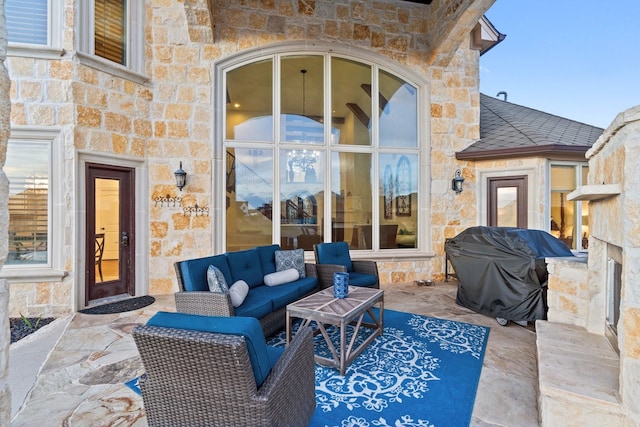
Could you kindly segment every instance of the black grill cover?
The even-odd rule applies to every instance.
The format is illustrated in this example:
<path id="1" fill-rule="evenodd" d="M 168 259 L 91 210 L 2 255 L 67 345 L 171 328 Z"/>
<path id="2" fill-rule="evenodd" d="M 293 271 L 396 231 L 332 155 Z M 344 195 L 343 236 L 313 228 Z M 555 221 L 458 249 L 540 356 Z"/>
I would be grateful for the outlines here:
<path id="1" fill-rule="evenodd" d="M 497 227 L 478 227 L 467 229 L 445 243 L 445 249 L 459 281 L 456 303 L 482 314 L 514 321 L 534 321 L 538 319 L 546 319 L 547 309 L 546 295 L 547 277 L 546 257 L 560 257 L 575 256 L 563 242 L 546 232 L 539 230 Z"/>

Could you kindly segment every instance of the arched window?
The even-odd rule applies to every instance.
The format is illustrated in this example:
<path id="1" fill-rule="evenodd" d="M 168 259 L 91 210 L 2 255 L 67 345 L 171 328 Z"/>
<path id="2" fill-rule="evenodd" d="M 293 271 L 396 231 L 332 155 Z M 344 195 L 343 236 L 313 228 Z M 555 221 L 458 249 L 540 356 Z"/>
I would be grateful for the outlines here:
<path id="1" fill-rule="evenodd" d="M 224 92 L 223 142 L 226 153 L 226 175 L 225 250 L 235 250 L 276 242 L 291 248 L 311 249 L 310 241 L 347 241 L 353 249 L 378 251 L 396 249 L 417 248 L 418 176 L 421 143 L 419 139 L 418 102 L 419 86 L 377 64 L 329 53 L 288 54 L 277 53 L 221 69 Z M 411 236 L 402 238 L 403 244 L 396 244 L 396 235 Z M 402 210 L 398 205 L 400 197 L 403 201 Z"/>

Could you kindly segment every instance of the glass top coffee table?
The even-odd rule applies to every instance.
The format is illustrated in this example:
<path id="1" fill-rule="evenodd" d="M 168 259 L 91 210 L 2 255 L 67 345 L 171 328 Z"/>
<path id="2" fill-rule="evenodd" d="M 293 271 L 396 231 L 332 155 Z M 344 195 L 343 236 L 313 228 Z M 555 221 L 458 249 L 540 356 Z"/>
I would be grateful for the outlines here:
<path id="1" fill-rule="evenodd" d="M 384 294 L 382 290 L 362 287 L 350 286 L 348 296 L 342 299 L 334 298 L 332 286 L 288 305 L 286 311 L 286 340 L 287 346 L 291 339 L 293 319 L 297 318 L 302 319 L 302 327 L 315 323 L 317 327 L 316 334 L 322 334 L 332 355 L 332 359 L 315 354 L 315 362 L 339 369 L 340 374 L 344 375 L 346 368 L 375 338 L 383 333 L 384 305 Z M 334 325 L 339 329 L 340 337 L 339 349 L 333 344 L 326 329 L 327 325 Z M 356 338 L 362 327 L 370 329 L 370 333 L 366 337 L 363 342 L 356 346 Z M 350 339 L 347 344 L 347 327 L 350 323 L 354 325 L 354 329 Z M 377 317 L 373 309 L 377 303 L 379 309 Z M 365 314 L 368 314 L 372 322 L 364 321 Z"/>

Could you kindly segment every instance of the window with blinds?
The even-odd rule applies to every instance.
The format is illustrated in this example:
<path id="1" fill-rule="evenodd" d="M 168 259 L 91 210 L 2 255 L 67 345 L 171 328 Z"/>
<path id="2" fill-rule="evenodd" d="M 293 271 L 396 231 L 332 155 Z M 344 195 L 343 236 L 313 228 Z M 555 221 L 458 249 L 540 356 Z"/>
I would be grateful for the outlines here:
<path id="1" fill-rule="evenodd" d="M 7 149 L 6 170 L 10 184 L 8 205 L 9 211 L 9 253 L 7 264 L 39 264 L 48 262 L 49 242 L 48 238 L 49 220 L 49 190 L 50 174 L 49 169 L 50 145 L 45 142 L 15 142 L 10 141 Z"/>
<path id="2" fill-rule="evenodd" d="M 101 57 L 126 66 L 126 0 L 95 0 L 95 11 L 94 34 L 95 43 L 94 50 L 94 54 Z"/>
<path id="3" fill-rule="evenodd" d="M 5 12 L 8 37 L 9 42 L 43 45 L 48 45 L 48 0 L 5 0 Z"/>

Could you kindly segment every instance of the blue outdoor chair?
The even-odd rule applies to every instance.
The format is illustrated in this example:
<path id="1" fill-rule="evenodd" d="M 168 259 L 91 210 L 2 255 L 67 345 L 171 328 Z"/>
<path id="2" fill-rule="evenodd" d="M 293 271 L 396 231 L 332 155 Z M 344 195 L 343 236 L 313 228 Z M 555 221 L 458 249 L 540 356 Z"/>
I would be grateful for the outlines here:
<path id="1" fill-rule="evenodd" d="M 334 242 L 332 243 L 322 243 L 314 245 L 314 251 L 316 263 L 316 268 L 318 275 L 321 289 L 325 289 L 333 285 L 333 274 L 336 272 L 349 272 L 349 285 L 374 288 L 379 288 L 379 276 L 376 262 L 367 260 L 352 260 L 349 253 L 349 248 L 347 242 Z"/>

